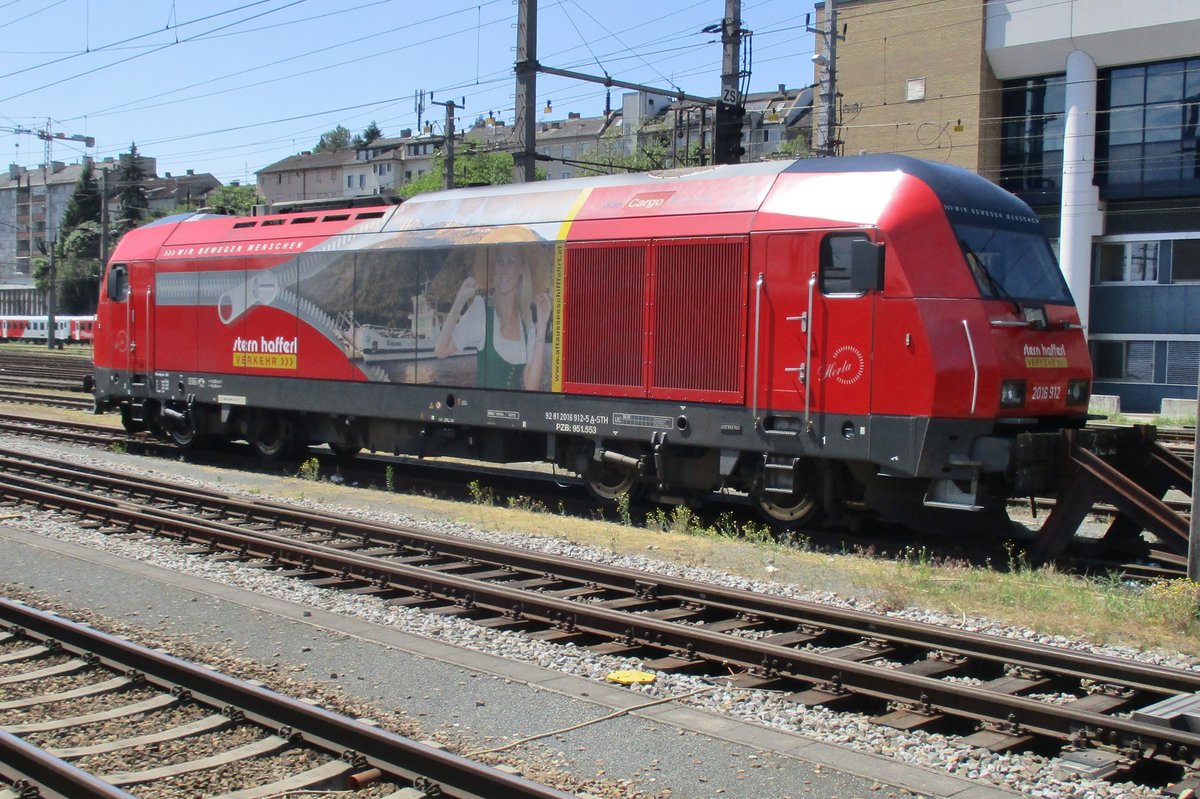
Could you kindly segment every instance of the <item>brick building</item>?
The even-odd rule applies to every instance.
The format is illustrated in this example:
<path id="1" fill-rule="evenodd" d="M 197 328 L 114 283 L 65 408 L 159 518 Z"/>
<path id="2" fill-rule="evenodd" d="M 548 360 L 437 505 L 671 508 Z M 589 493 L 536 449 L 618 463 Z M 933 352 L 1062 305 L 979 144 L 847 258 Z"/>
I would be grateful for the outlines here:
<path id="1" fill-rule="evenodd" d="M 837 0 L 838 25 L 847 28 L 846 38 L 837 44 L 837 89 L 841 96 L 841 135 L 844 155 L 862 151 L 900 153 L 961 166 L 993 179 L 997 175 L 1000 147 L 1000 86 L 984 52 L 985 8 L 983 0 L 964 2 L 917 0 Z M 816 56 L 818 77 L 828 48 L 818 35 Z M 825 6 L 818 5 L 818 26 L 825 26 Z"/>

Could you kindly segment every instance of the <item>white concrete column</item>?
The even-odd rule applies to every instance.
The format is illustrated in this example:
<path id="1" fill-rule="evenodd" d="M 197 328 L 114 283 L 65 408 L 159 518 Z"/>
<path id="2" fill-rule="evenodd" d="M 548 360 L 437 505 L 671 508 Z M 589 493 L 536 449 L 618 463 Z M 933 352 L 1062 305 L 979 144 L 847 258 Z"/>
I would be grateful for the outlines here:
<path id="1" fill-rule="evenodd" d="M 1064 137 L 1059 254 L 1061 268 L 1078 308 L 1081 320 L 1086 329 L 1089 323 L 1091 257 L 1093 237 L 1103 234 L 1103 216 L 1100 206 L 1098 187 L 1094 186 L 1097 90 L 1097 70 L 1094 60 L 1086 53 L 1076 49 L 1068 55 L 1065 94 L 1066 121 Z"/>

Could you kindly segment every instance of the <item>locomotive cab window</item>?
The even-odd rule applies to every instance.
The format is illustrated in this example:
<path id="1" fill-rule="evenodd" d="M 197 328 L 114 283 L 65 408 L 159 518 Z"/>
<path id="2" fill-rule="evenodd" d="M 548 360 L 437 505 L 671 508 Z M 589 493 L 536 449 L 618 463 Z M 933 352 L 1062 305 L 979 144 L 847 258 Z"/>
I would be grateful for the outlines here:
<path id="1" fill-rule="evenodd" d="M 868 291 L 882 288 L 883 262 L 883 247 L 872 242 L 864 233 L 834 233 L 826 236 L 821 242 L 819 259 L 820 275 L 820 287 L 823 294 L 845 294 L 862 295 Z"/>
<path id="2" fill-rule="evenodd" d="M 129 291 L 129 286 L 128 267 L 124 264 L 113 264 L 110 269 L 107 277 L 106 290 L 107 297 L 111 300 L 118 301 L 123 301 L 128 297 Z"/>

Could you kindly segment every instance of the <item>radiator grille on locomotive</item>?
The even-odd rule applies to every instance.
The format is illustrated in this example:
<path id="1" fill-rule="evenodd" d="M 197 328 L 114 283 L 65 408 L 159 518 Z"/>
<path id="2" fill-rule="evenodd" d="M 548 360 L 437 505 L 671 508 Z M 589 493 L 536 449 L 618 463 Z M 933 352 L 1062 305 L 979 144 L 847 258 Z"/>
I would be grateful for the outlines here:
<path id="1" fill-rule="evenodd" d="M 647 247 L 643 245 L 570 245 L 566 252 L 564 281 L 565 303 L 563 382 L 566 389 L 587 390 L 609 395 L 638 396 L 643 394 L 645 358 L 643 348 L 645 326 L 644 317 Z"/>
<path id="2" fill-rule="evenodd" d="M 739 402 L 743 399 L 745 334 L 746 248 L 743 240 L 722 239 L 686 242 L 658 241 L 649 246 L 623 242 L 570 244 L 565 251 L 564 272 L 563 389 L 568 391 L 692 401 Z"/>
<path id="3" fill-rule="evenodd" d="M 740 240 L 685 244 L 661 243 L 656 247 L 654 274 L 654 337 L 650 397 L 736 401 L 740 398 L 743 356 L 744 297 L 746 278 L 744 247 Z"/>

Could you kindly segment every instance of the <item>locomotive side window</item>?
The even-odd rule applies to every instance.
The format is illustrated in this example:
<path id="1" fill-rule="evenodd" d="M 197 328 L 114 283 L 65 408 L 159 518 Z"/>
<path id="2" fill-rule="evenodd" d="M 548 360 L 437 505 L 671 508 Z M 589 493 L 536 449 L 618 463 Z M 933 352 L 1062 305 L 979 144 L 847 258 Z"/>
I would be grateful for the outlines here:
<path id="1" fill-rule="evenodd" d="M 107 297 L 111 300 L 118 301 L 123 301 L 128 297 L 129 291 L 129 286 L 128 267 L 123 264 L 113 264 L 110 269 L 107 277 L 106 290 Z"/>
<path id="2" fill-rule="evenodd" d="M 821 291 L 825 294 L 858 294 L 863 292 L 855 289 L 851 281 L 854 245 L 854 241 L 869 242 L 869 238 L 860 232 L 848 234 L 830 234 L 823 239 L 820 246 L 819 277 Z"/>

